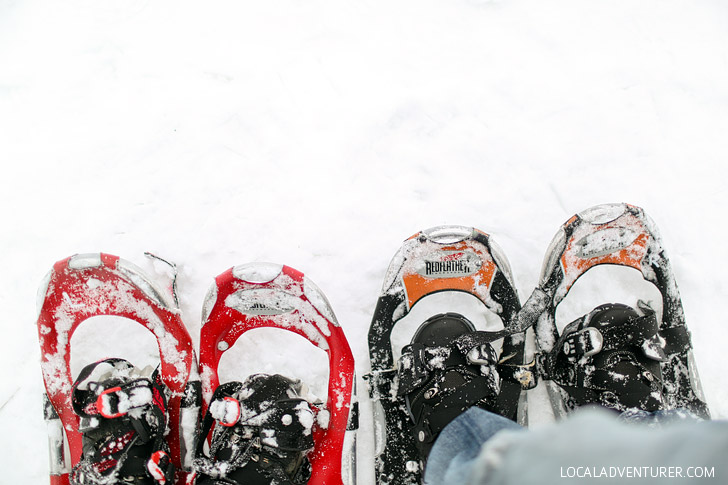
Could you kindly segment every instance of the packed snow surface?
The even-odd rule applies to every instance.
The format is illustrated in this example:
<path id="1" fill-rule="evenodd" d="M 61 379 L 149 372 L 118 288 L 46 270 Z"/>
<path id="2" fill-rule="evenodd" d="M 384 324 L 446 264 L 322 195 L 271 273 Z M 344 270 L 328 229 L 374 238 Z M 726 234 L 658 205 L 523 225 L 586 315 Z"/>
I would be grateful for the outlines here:
<path id="1" fill-rule="evenodd" d="M 536 286 L 545 251 L 560 225 L 578 211 L 606 202 L 627 202 L 643 207 L 658 225 L 678 283 L 705 393 L 715 417 L 728 418 L 723 356 L 728 336 L 724 307 L 728 261 L 725 255 L 728 164 L 728 6 L 721 0 L 700 1 L 455 0 L 214 2 L 127 0 L 0 1 L 0 216 L 0 254 L 3 351 L 0 355 L 0 429 L 4 483 L 47 484 L 47 437 L 42 415 L 42 383 L 35 308 L 35 292 L 53 263 L 74 253 L 108 252 L 136 263 L 164 288 L 171 286 L 171 269 L 142 255 L 146 250 L 177 264 L 180 313 L 197 346 L 203 299 L 215 276 L 232 267 L 254 261 L 289 265 L 303 272 L 323 290 L 352 347 L 359 377 L 369 370 L 366 334 L 387 267 L 404 239 L 425 228 L 446 224 L 473 226 L 491 234 L 508 257 L 522 302 Z M 306 381 L 317 396 L 326 396 L 327 355 L 297 335 L 281 340 L 260 329 L 235 359 L 224 360 L 228 380 L 243 372 L 280 372 Z M 137 324 L 98 316 L 80 326 L 70 345 L 75 369 L 106 356 L 126 357 L 139 367 L 154 363 L 158 350 L 153 335 Z M 608 272 L 596 267 L 576 283 L 556 314 L 561 326 L 607 301 L 656 300 L 638 271 Z M 373 485 L 374 430 L 365 382 L 357 382 L 361 412 L 357 471 L 360 484 Z M 533 423 L 549 421 L 546 393 L 539 387 L 529 397 Z M 427 302 L 421 301 L 410 316 L 428 317 Z M 18 467 L 33 456 L 38 467 Z"/>

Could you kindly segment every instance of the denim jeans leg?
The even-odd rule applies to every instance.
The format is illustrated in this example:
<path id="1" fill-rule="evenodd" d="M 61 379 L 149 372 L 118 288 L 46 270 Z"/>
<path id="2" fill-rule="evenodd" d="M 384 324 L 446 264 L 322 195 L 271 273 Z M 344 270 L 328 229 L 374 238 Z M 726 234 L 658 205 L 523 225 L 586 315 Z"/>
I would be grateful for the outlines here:
<path id="1" fill-rule="evenodd" d="M 523 429 L 520 425 L 508 419 L 477 407 L 472 407 L 459 416 L 444 428 L 437 439 L 428 457 L 424 480 L 427 485 L 437 485 L 445 483 L 453 484 L 464 483 L 469 474 L 473 461 L 478 455 L 482 445 L 496 433 L 505 429 Z"/>

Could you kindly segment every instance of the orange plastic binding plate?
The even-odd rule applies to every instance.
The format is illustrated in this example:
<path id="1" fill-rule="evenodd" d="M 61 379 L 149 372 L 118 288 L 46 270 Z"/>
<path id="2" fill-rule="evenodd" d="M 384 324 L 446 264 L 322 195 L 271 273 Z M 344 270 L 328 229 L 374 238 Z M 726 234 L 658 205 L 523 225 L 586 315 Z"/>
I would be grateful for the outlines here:
<path id="1" fill-rule="evenodd" d="M 496 272 L 496 266 L 489 254 L 466 241 L 447 246 L 441 246 L 425 255 L 420 261 L 418 266 L 409 267 L 404 269 L 402 277 L 407 296 L 408 305 L 409 309 L 421 298 L 434 292 L 446 290 L 460 290 L 476 295 L 482 300 L 486 300 L 489 296 L 483 292 L 488 292 Z"/>
<path id="2" fill-rule="evenodd" d="M 635 231 L 633 240 L 604 254 L 586 255 L 580 255 L 579 245 L 585 239 L 579 231 L 570 238 L 561 258 L 561 263 L 565 276 L 567 292 L 579 276 L 592 267 L 602 264 L 611 264 L 628 266 L 641 271 L 643 258 L 645 257 L 650 236 L 639 221 L 635 221 L 639 226 L 632 225 L 633 230 L 637 228 L 639 232 Z M 598 231 L 591 234 L 593 236 L 611 230 L 617 231 L 625 227 L 618 220 L 603 225 Z"/>

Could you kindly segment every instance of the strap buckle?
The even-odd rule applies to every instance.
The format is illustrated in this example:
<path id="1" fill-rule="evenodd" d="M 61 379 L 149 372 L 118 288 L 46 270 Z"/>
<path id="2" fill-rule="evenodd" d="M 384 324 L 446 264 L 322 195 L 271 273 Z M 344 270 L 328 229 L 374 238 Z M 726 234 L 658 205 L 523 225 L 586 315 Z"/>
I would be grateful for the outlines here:
<path id="1" fill-rule="evenodd" d="M 604 337 L 601 331 L 594 327 L 588 327 L 575 332 L 566 338 L 562 346 L 561 350 L 570 362 L 574 362 L 578 359 L 582 357 L 588 358 L 598 353 L 602 350 L 604 342 Z"/>
<path id="2" fill-rule="evenodd" d="M 394 400 L 392 390 L 394 377 L 397 373 L 397 368 L 390 368 L 388 369 L 376 369 L 362 376 L 368 387 L 370 397 L 374 400 L 377 401 L 381 399 L 390 400 Z M 395 390 L 394 395 L 397 395 Z"/>
<path id="3" fill-rule="evenodd" d="M 146 379 L 140 379 L 122 386 L 118 386 L 103 390 L 97 397 L 95 404 L 95 410 L 103 417 L 109 419 L 117 418 L 126 415 L 129 410 L 146 406 L 152 404 L 153 400 L 153 395 L 151 383 Z"/>
<path id="4" fill-rule="evenodd" d="M 229 396 L 225 396 L 221 399 L 213 401 L 210 406 L 210 413 L 215 420 L 225 427 L 232 427 L 237 423 L 241 415 L 241 409 L 240 402 L 234 398 Z"/>
<path id="5" fill-rule="evenodd" d="M 432 368 L 430 364 L 430 355 L 433 350 L 439 350 L 440 348 L 433 349 L 427 348 L 421 344 L 411 344 L 403 348 L 401 357 L 399 363 L 398 372 L 399 382 L 398 395 L 401 396 L 410 392 L 415 388 L 423 384 L 429 378 Z"/>

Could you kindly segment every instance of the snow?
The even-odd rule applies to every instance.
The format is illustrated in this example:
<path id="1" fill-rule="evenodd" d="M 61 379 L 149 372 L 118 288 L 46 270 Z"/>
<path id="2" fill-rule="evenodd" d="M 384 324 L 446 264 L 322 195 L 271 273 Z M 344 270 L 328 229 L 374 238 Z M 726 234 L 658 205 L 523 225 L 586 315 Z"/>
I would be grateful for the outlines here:
<path id="1" fill-rule="evenodd" d="M 227 398 L 213 401 L 210 405 L 210 414 L 215 420 L 220 421 L 226 425 L 231 426 L 237 422 L 241 414 L 241 407 L 238 401 L 232 398 Z"/>
<path id="2" fill-rule="evenodd" d="M 123 413 L 128 412 L 131 410 L 136 410 L 141 413 L 141 407 L 146 405 L 152 403 L 152 392 L 150 388 L 140 388 L 136 389 L 133 389 L 131 394 L 119 393 L 118 413 Z M 108 404 L 104 403 L 103 405 L 106 409 L 107 414 L 114 414 L 108 412 Z"/>
<path id="3" fill-rule="evenodd" d="M 278 445 L 277 439 L 275 437 L 275 430 L 262 429 L 262 434 L 262 441 L 261 439 L 262 444 L 273 447 L 277 447 Z"/>
<path id="4" fill-rule="evenodd" d="M 234 276 L 241 280 L 253 283 L 266 283 L 271 281 L 277 277 L 281 272 L 283 268 L 281 264 L 267 263 L 248 263 L 246 264 L 234 266 L 232 270 Z"/>
<path id="5" fill-rule="evenodd" d="M 316 422 L 319 427 L 323 429 L 328 429 L 330 421 L 330 413 L 327 409 L 323 409 L 317 413 L 316 418 Z"/>
<path id="6" fill-rule="evenodd" d="M 309 435 L 312 429 L 314 420 L 314 416 L 309 405 L 305 402 L 301 402 L 301 403 L 297 405 L 295 409 L 297 418 L 299 422 L 304 429 L 304 434 Z"/>
<path id="7" fill-rule="evenodd" d="M 423 229 L 444 224 L 472 225 L 492 235 L 508 257 L 522 302 L 537 284 L 544 253 L 559 226 L 575 213 L 600 203 L 624 201 L 644 207 L 660 228 L 682 296 L 704 390 L 714 416 L 728 418 L 728 396 L 721 359 L 728 332 L 722 303 L 728 294 L 726 257 L 728 85 L 726 6 L 721 0 L 686 1 L 460 0 L 214 2 L 128 0 L 47 2 L 0 2 L 0 198 L 1 329 L 6 343 L 0 357 L 0 434 L 14 438 L 1 457 L 6 483 L 47 484 L 45 459 L 35 468 L 14 465 L 47 453 L 34 295 L 53 263 L 72 254 L 104 251 L 131 260 L 165 288 L 171 284 L 168 274 L 142 255 L 147 250 L 177 264 L 181 316 L 198 345 L 202 303 L 213 278 L 232 266 L 260 260 L 286 264 L 302 271 L 323 290 L 351 344 L 359 377 L 368 371 L 367 331 L 388 264 L 404 239 Z M 307 382 L 327 379 L 327 367 L 315 363 L 322 352 L 307 343 L 295 356 L 277 344 L 260 352 L 252 345 L 243 359 L 251 366 L 274 367 L 278 358 Z M 357 471 L 360 484 L 373 484 L 374 432 L 365 382 L 357 382 L 361 412 Z M 568 313 L 580 287 L 593 304 L 577 317 L 606 301 L 602 284 L 588 280 L 586 273 L 558 309 Z M 130 326 L 111 326 L 102 343 L 113 353 L 129 336 L 122 336 Z M 548 398 L 542 389 L 532 391 L 530 408 L 535 416 Z M 624 295 L 638 287 L 628 280 Z"/>
<path id="8" fill-rule="evenodd" d="M 201 408 L 197 406 L 182 407 L 180 419 L 181 423 L 180 427 L 182 432 L 182 438 L 184 441 L 184 452 L 183 459 L 187 467 L 192 463 L 194 452 L 195 452 L 194 445 L 196 442 L 196 437 L 194 431 L 197 429 L 195 424 Z"/>

